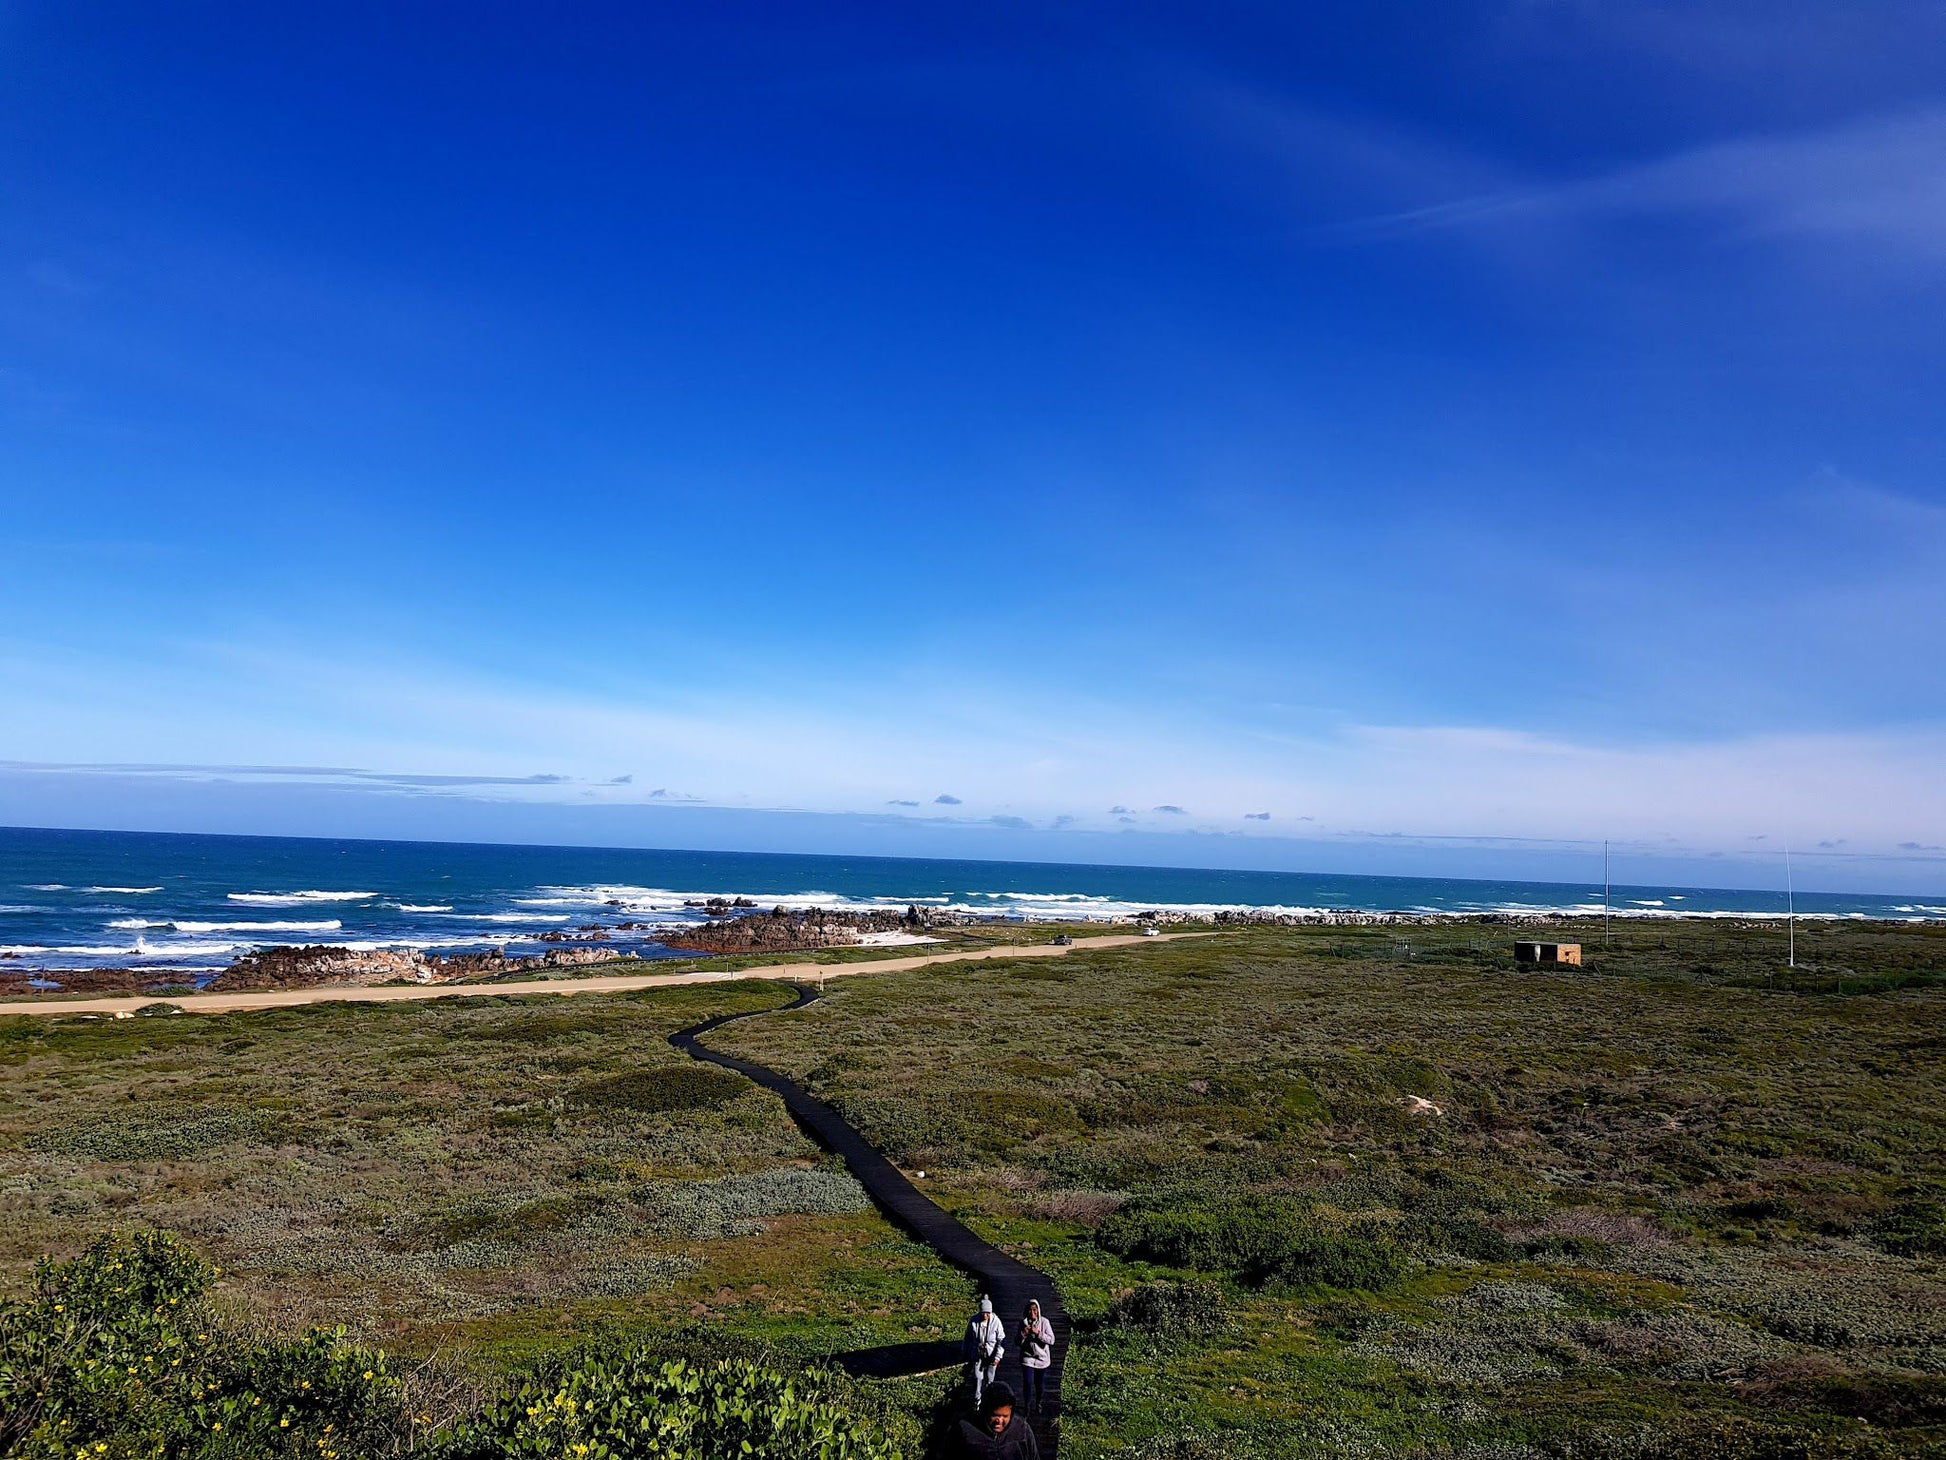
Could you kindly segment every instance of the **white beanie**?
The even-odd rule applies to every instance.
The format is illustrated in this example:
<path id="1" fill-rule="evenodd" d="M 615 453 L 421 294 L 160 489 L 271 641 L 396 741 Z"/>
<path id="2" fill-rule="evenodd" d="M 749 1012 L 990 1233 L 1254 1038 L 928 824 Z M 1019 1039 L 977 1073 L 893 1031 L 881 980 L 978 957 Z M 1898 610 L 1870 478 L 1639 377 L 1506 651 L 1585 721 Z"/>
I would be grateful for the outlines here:
<path id="1" fill-rule="evenodd" d="M 990 1298 L 984 1297 L 981 1299 L 980 1310 L 983 1315 L 991 1314 L 994 1310 Z"/>

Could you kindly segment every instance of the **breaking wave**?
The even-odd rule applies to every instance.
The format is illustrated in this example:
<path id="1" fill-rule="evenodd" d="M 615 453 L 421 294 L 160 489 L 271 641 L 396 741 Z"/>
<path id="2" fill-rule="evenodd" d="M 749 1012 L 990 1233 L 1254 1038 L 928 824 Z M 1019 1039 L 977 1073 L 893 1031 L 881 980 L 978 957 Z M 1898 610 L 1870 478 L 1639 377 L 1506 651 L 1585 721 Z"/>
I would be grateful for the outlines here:
<path id="1" fill-rule="evenodd" d="M 252 906 L 295 906 L 314 903 L 347 902 L 369 900 L 377 897 L 378 893 L 367 891 L 329 891 L 307 890 L 283 893 L 248 892 L 244 893 L 232 892 L 226 895 L 229 901 Z"/>

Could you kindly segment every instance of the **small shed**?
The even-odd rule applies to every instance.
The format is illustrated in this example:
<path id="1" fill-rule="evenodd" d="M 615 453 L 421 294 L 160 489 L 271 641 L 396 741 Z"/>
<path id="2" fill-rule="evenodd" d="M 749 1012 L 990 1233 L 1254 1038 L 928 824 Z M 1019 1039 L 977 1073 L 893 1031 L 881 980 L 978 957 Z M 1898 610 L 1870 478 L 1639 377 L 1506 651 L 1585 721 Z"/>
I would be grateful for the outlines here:
<path id="1" fill-rule="evenodd" d="M 1547 966 L 1582 966 L 1582 949 L 1579 943 L 1558 943 L 1531 941 L 1518 941 L 1514 944 L 1517 963 Z"/>

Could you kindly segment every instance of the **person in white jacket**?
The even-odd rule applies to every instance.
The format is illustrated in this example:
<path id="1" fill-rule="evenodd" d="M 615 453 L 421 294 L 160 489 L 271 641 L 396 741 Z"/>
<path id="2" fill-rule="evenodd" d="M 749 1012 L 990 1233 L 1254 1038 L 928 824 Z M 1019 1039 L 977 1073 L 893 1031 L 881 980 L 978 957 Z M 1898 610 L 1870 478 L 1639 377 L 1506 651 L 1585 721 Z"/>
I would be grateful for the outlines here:
<path id="1" fill-rule="evenodd" d="M 982 1296 L 979 1314 L 969 1322 L 964 1344 L 966 1358 L 970 1366 L 974 1408 L 978 1410 L 983 1400 L 986 1386 L 996 1381 L 1001 1360 L 1004 1354 L 1005 1329 L 1001 1320 L 995 1315 L 991 1299 Z"/>
<path id="2" fill-rule="evenodd" d="M 1055 1335 L 1051 1322 L 1044 1316 L 1037 1300 L 1028 1300 L 1021 1324 L 1021 1339 L 1023 1374 L 1022 1404 L 1031 1412 L 1040 1410 L 1044 1402 L 1046 1373 L 1051 1364 Z"/>

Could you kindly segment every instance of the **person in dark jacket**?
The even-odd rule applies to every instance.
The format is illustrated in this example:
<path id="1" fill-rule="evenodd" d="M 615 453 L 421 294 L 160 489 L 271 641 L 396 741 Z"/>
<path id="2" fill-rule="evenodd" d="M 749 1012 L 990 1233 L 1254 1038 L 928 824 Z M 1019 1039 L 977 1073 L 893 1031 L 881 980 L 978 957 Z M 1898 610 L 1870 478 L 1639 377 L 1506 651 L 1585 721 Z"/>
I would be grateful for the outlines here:
<path id="1" fill-rule="evenodd" d="M 987 1386 L 978 1422 L 963 1420 L 958 1425 L 958 1456 L 963 1460 L 1040 1460 L 1038 1441 L 1031 1424 L 1015 1412 L 1015 1397 L 1009 1385 L 1001 1382 Z"/>

